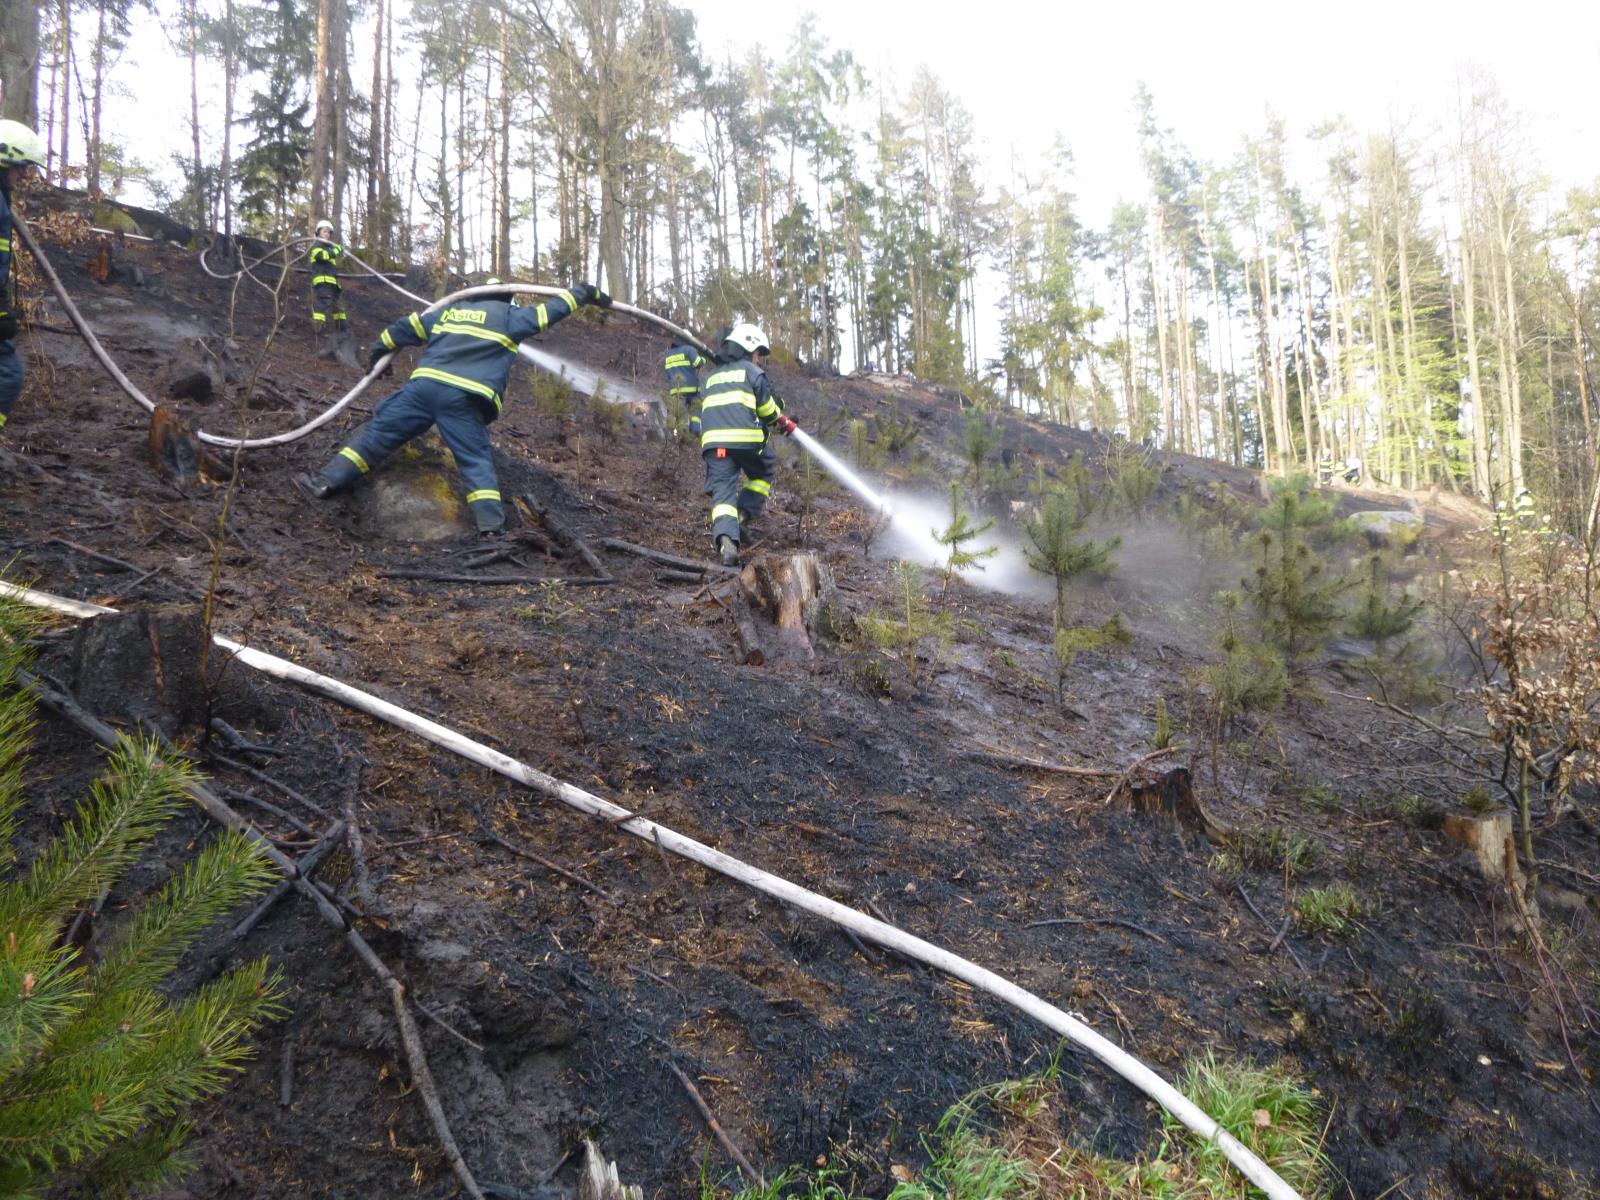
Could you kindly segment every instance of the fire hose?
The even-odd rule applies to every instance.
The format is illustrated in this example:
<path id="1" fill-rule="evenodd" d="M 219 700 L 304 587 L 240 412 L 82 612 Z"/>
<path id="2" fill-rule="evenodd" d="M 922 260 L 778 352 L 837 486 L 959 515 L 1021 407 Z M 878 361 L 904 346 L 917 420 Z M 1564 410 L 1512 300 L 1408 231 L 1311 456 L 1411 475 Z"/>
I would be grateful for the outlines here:
<path id="1" fill-rule="evenodd" d="M 114 382 L 149 414 L 158 407 L 116 364 L 86 321 L 24 221 L 13 214 L 14 227 L 56 295 L 68 317 Z M 344 395 L 316 417 L 295 429 L 262 438 L 233 438 L 197 430 L 199 441 L 225 449 L 253 450 L 287 444 L 299 440 L 334 419 L 365 392 L 386 367 L 393 353 L 380 360 Z M 347 251 L 347 256 L 364 270 L 409 299 L 423 306 L 424 315 L 458 300 L 485 295 L 497 296 L 512 293 L 540 296 L 560 296 L 564 289 L 543 285 L 517 283 L 475 286 L 462 289 L 431 302 L 399 286 Z M 622 302 L 613 302 L 610 308 L 659 327 L 705 350 L 704 345 L 683 328 L 653 313 Z M 299 238 L 288 241 L 233 273 L 217 274 L 200 256 L 203 269 L 214 278 L 228 278 L 247 272 L 274 254 L 311 239 Z M 518 346 L 519 354 L 532 359 L 533 353 L 530 347 Z"/>
<path id="2" fill-rule="evenodd" d="M 717 850 L 499 752 L 456 731 L 343 682 L 218 635 L 212 641 L 250 667 L 331 698 L 416 735 L 574 809 L 754 889 L 966 983 L 1018 1009 L 1086 1051 L 1152 1099 L 1197 1136 L 1216 1145 L 1230 1162 L 1271 1200 L 1302 1200 L 1299 1194 L 1254 1153 L 1142 1061 L 1115 1045 L 1081 1019 L 992 971 L 896 927 Z M 90 618 L 116 610 L 0 582 L 0 595 L 80 618 Z"/>

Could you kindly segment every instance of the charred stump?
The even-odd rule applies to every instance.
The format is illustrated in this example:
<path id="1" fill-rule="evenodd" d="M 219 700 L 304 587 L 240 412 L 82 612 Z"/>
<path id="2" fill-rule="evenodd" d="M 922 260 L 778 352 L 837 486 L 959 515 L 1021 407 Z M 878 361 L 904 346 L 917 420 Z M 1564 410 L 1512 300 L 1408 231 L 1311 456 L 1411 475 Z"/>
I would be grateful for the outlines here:
<path id="1" fill-rule="evenodd" d="M 150 454 L 157 473 L 165 480 L 179 485 L 196 483 L 217 484 L 227 482 L 231 475 L 230 467 L 204 446 L 182 417 L 175 410 L 159 405 L 151 415 L 148 440 Z"/>
<path id="2" fill-rule="evenodd" d="M 775 629 L 774 641 L 779 656 L 810 662 L 816 657 L 811 638 L 817 632 L 820 615 L 837 602 L 837 592 L 831 572 L 815 555 L 804 554 L 779 557 L 762 557 L 748 564 L 739 574 L 746 615 L 760 613 Z M 741 642 L 746 634 L 741 627 Z"/>
<path id="3" fill-rule="evenodd" d="M 1127 802 L 1130 808 L 1142 813 L 1167 818 L 1182 841 L 1186 833 L 1200 835 L 1216 845 L 1226 844 L 1231 832 L 1227 825 L 1209 814 L 1194 793 L 1192 773 L 1187 769 L 1177 766 L 1150 783 L 1130 782 L 1126 790 Z"/>
<path id="4" fill-rule="evenodd" d="M 198 606 L 125 611 L 101 616 L 78 627 L 71 648 L 71 689 L 88 709 L 116 722 L 156 729 L 172 741 L 194 741 L 205 729 L 220 655 L 208 654 L 209 640 Z"/>

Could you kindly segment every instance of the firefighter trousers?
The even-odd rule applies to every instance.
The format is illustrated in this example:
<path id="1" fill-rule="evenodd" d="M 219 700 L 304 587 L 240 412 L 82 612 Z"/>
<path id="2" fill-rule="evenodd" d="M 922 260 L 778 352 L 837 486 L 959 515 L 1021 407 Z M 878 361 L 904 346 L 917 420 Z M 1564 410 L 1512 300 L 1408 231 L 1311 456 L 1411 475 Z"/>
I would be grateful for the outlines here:
<path id="1" fill-rule="evenodd" d="M 313 285 L 313 308 L 312 317 L 315 332 L 320 334 L 326 330 L 328 321 L 331 317 L 336 329 L 342 329 L 347 318 L 342 302 L 342 287 L 332 284 L 321 283 Z"/>
<path id="2" fill-rule="evenodd" d="M 25 375 L 23 359 L 17 352 L 13 340 L 0 341 L 0 427 L 4 426 L 22 391 Z"/>
<path id="3" fill-rule="evenodd" d="M 404 445 L 435 427 L 454 459 L 467 491 L 467 503 L 479 530 L 503 529 L 505 518 L 482 401 L 455 387 L 434 380 L 413 379 L 381 403 L 372 417 L 322 469 L 322 479 L 333 493 L 348 489 Z"/>
<path id="4" fill-rule="evenodd" d="M 742 524 L 756 520 L 761 515 L 775 475 L 775 456 L 769 442 L 758 446 L 738 447 L 710 447 L 702 451 L 706 469 L 705 492 L 712 500 L 711 516 L 713 545 L 717 537 L 726 535 L 738 544 Z M 741 487 L 740 474 L 746 477 Z"/>

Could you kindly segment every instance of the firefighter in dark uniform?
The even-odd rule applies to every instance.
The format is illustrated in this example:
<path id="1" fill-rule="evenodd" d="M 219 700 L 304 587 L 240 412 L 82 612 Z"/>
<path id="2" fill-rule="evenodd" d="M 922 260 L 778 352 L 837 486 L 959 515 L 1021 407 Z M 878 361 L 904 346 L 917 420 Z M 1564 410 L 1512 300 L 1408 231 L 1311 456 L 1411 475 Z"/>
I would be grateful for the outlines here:
<path id="1" fill-rule="evenodd" d="M 663 359 L 669 394 L 680 402 L 689 416 L 689 430 L 697 440 L 701 433 L 698 403 L 700 396 L 699 370 L 705 366 L 707 361 L 691 343 L 675 339 Z"/>
<path id="2" fill-rule="evenodd" d="M 788 435 L 798 424 L 783 413 L 781 401 L 775 396 L 761 360 L 770 352 L 765 334 L 752 323 L 737 324 L 725 337 L 717 365 L 705 379 L 701 407 L 701 446 L 706 468 L 705 492 L 711 499 L 712 539 L 723 565 L 737 565 L 742 524 L 759 518 L 770 492 L 775 470 L 775 457 L 769 444 L 769 429 L 776 428 Z"/>
<path id="3" fill-rule="evenodd" d="M 26 126 L 13 120 L 0 120 L 0 432 L 4 426 L 22 390 L 25 374 L 23 362 L 13 342 L 20 326 L 14 310 L 12 270 L 12 247 L 13 225 L 11 207 L 11 187 L 29 168 L 44 165 L 44 149 L 36 133 Z"/>
<path id="4" fill-rule="evenodd" d="M 337 274 L 344 251 L 342 245 L 333 241 L 335 229 L 329 220 L 321 219 L 315 227 L 316 237 L 308 254 L 313 296 L 313 308 L 312 317 L 315 336 L 319 337 L 326 332 L 330 317 L 337 334 L 346 330 L 346 314 L 342 302 L 342 287 Z"/>
<path id="5" fill-rule="evenodd" d="M 480 534 L 487 537 L 504 533 L 504 508 L 493 463 L 488 428 L 502 410 L 504 388 L 520 342 L 559 322 L 587 303 L 609 308 L 611 298 L 590 284 L 578 284 L 532 306 L 516 307 L 506 298 L 479 296 L 404 317 L 387 327 L 369 351 L 369 372 L 401 346 L 426 346 L 407 383 L 381 403 L 373 416 L 314 477 L 298 474 L 293 482 L 314 500 L 347 490 L 406 443 L 435 427 L 451 452 L 468 491 L 466 500 Z"/>

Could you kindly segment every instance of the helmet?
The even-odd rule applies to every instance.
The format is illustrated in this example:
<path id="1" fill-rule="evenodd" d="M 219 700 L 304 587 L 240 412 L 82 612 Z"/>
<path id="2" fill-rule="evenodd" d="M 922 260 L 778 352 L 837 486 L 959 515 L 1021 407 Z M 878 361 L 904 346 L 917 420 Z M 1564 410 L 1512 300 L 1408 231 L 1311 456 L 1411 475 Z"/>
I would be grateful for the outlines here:
<path id="1" fill-rule="evenodd" d="M 766 336 L 760 328 L 753 324 L 746 322 L 735 325 L 725 336 L 723 340 L 741 347 L 751 354 L 759 352 L 771 352 Z"/>
<path id="2" fill-rule="evenodd" d="M 335 228 L 332 222 L 326 218 L 318 220 L 314 231 L 320 234 L 322 230 L 326 229 L 329 233 L 333 233 Z"/>
<path id="3" fill-rule="evenodd" d="M 0 119 L 0 168 L 26 165 L 45 166 L 45 152 L 39 137 L 33 130 L 17 121 Z"/>
<path id="4" fill-rule="evenodd" d="M 488 276 L 480 286 L 489 286 L 502 284 L 503 282 L 498 276 Z"/>

